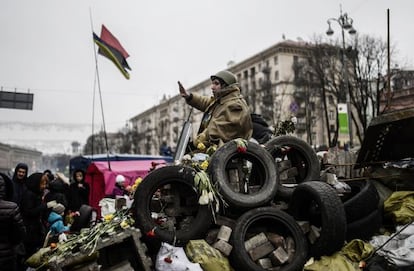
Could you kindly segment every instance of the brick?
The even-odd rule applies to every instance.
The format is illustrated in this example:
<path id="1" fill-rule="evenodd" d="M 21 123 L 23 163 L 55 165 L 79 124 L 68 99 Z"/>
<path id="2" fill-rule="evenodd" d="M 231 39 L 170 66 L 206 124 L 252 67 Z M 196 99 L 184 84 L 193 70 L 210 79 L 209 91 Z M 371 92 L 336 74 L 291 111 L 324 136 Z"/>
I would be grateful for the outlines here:
<path id="1" fill-rule="evenodd" d="M 266 236 L 262 231 L 261 233 L 254 236 L 246 241 L 244 242 L 246 251 L 249 251 L 254 248 L 266 242 L 268 242 L 268 240 Z"/>
<path id="2" fill-rule="evenodd" d="M 302 230 L 303 233 L 306 234 L 310 231 L 310 225 L 309 221 L 297 221 L 298 224 Z"/>
<path id="3" fill-rule="evenodd" d="M 275 233 L 267 232 L 266 235 L 269 241 L 277 248 L 281 246 L 281 247 L 285 247 L 285 238 L 282 236 Z"/>
<path id="4" fill-rule="evenodd" d="M 272 267 L 272 263 L 270 259 L 271 258 L 262 258 L 257 261 L 257 263 L 261 268 L 266 269 L 270 268 Z"/>
<path id="5" fill-rule="evenodd" d="M 289 256 L 287 252 L 281 247 L 279 247 L 270 254 L 270 258 L 273 264 L 276 265 L 281 265 L 287 262 L 289 258 Z"/>
<path id="6" fill-rule="evenodd" d="M 231 252 L 233 247 L 228 243 L 227 242 L 222 240 L 219 240 L 212 245 L 212 246 L 218 250 L 226 256 L 229 256 Z"/>
<path id="7" fill-rule="evenodd" d="M 320 237 L 320 230 L 322 230 L 313 225 L 311 225 L 310 230 L 308 234 L 308 238 L 311 244 L 314 244 L 316 240 Z"/>
<path id="8" fill-rule="evenodd" d="M 214 229 L 210 229 L 207 233 L 205 239 L 207 243 L 211 245 L 217 240 L 217 236 L 219 231 L 219 229 L 215 228 Z"/>
<path id="9" fill-rule="evenodd" d="M 232 231 L 233 230 L 229 227 L 224 225 L 222 226 L 221 226 L 217 236 L 217 239 L 222 240 L 226 242 L 228 242 L 230 238 Z"/>
<path id="10" fill-rule="evenodd" d="M 249 254 L 252 260 L 255 261 L 266 256 L 271 253 L 275 249 L 273 245 L 268 241 L 266 241 L 266 242 L 248 251 Z"/>

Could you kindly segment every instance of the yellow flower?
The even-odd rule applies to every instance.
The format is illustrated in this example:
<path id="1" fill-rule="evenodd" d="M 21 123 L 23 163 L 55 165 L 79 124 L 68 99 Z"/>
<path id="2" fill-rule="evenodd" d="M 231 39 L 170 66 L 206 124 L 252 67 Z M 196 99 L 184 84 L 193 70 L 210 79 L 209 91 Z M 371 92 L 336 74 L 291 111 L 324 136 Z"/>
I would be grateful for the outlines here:
<path id="1" fill-rule="evenodd" d="M 124 229 L 129 227 L 129 225 L 127 221 L 125 220 L 123 220 L 120 224 L 120 226 Z"/>
<path id="2" fill-rule="evenodd" d="M 200 166 L 202 170 L 206 170 L 207 169 L 209 164 L 208 161 L 209 160 L 206 160 L 202 162 Z"/>
<path id="3" fill-rule="evenodd" d="M 134 185 L 138 186 L 142 181 L 142 178 L 140 177 L 138 177 L 135 181 Z"/>
<path id="4" fill-rule="evenodd" d="M 107 222 L 111 221 L 114 217 L 114 215 L 112 214 L 108 214 L 104 216 L 104 221 Z"/>
<path id="5" fill-rule="evenodd" d="M 206 146 L 201 142 L 197 144 L 197 149 L 203 151 L 206 149 Z"/>

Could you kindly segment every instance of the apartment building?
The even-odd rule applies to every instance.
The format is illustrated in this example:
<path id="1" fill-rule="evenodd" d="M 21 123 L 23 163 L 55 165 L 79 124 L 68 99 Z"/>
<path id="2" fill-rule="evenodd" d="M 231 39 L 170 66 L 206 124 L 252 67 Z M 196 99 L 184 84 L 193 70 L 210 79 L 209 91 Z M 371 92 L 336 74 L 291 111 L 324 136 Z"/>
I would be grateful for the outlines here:
<path id="1" fill-rule="evenodd" d="M 36 150 L 0 143 L 0 172 L 12 175 L 14 169 L 18 163 L 26 163 L 29 168 L 29 173 L 31 173 L 41 169 L 43 165 L 42 162 L 42 153 Z"/>

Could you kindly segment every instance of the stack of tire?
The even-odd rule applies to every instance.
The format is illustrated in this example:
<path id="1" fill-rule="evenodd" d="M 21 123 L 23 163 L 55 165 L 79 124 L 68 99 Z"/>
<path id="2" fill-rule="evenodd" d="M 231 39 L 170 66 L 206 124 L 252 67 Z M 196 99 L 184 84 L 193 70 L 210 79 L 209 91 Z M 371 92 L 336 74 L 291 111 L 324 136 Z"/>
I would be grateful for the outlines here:
<path id="1" fill-rule="evenodd" d="M 246 249 L 246 241 L 258 233 L 275 234 L 293 240 L 294 245 L 290 253 L 289 260 L 270 268 L 277 270 L 301 270 L 307 259 L 311 256 L 329 255 L 341 248 L 346 238 L 346 217 L 344 207 L 334 188 L 327 184 L 319 181 L 320 167 L 316 154 L 307 143 L 293 136 L 279 136 L 269 141 L 264 147 L 250 141 L 245 149 L 241 150 L 236 141 L 228 142 L 216 151 L 210 159 L 208 170 L 209 176 L 223 200 L 218 214 L 236 220 L 229 243 L 233 248 L 229 256 L 231 264 L 238 270 L 266 270 L 251 255 Z M 135 194 L 136 225 L 147 235 L 147 243 L 167 242 L 177 246 L 184 246 L 189 240 L 205 238 L 208 230 L 213 226 L 214 212 L 211 205 L 198 205 L 200 195 L 194 185 L 195 168 L 179 165 L 162 167 L 150 173 L 139 186 Z M 319 229 L 317 238 L 311 243 L 297 221 L 306 221 Z M 295 172 L 289 179 L 289 186 L 278 180 L 282 171 Z M 276 207 L 279 201 L 287 202 L 288 209 Z M 234 182 L 235 176 L 242 183 Z M 159 213 L 167 214 L 159 217 Z"/>
<path id="2" fill-rule="evenodd" d="M 349 241 L 355 239 L 369 240 L 375 233 L 377 233 L 382 225 L 383 219 L 382 209 L 378 192 L 372 180 L 354 180 L 347 182 L 351 189 L 351 193 L 345 195 L 341 197 L 345 209 L 347 224 L 347 229 L 346 240 Z"/>

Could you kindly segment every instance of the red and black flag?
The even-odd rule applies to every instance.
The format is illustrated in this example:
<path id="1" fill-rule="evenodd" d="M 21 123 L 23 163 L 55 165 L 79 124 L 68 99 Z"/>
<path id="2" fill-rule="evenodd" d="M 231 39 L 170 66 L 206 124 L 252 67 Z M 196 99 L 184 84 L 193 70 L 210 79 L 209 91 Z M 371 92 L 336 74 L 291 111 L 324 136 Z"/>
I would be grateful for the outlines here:
<path id="1" fill-rule="evenodd" d="M 118 68 L 127 79 L 131 77 L 126 69 L 131 70 L 126 60 L 129 55 L 119 42 L 104 25 L 102 25 L 101 32 L 101 36 L 99 37 L 93 32 L 93 37 L 94 41 L 99 47 L 98 53 L 106 57 L 112 61 Z"/>

